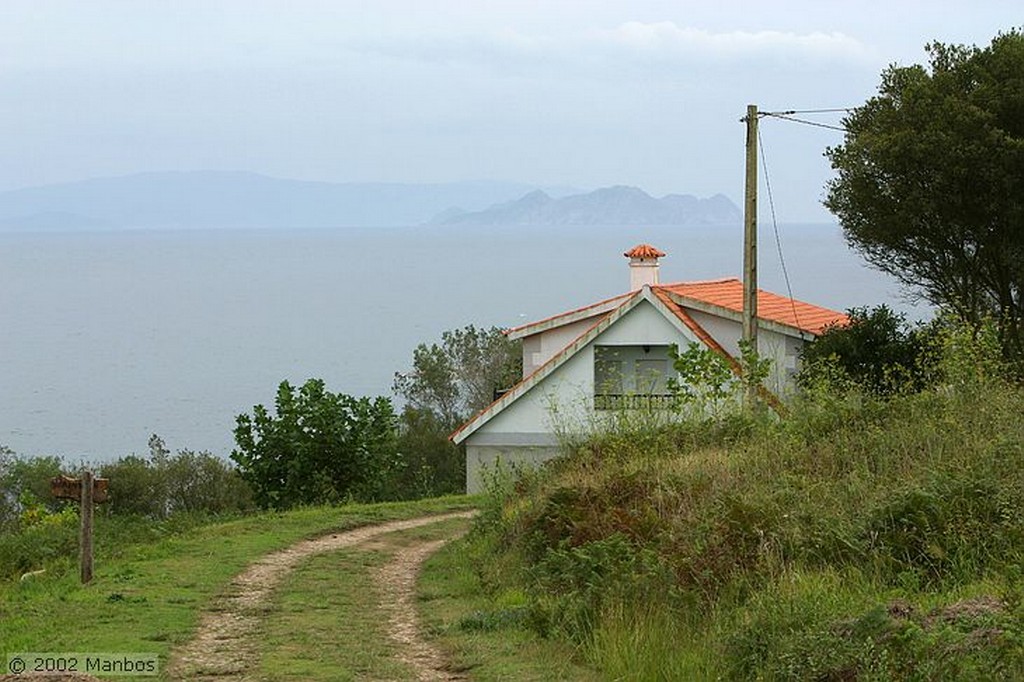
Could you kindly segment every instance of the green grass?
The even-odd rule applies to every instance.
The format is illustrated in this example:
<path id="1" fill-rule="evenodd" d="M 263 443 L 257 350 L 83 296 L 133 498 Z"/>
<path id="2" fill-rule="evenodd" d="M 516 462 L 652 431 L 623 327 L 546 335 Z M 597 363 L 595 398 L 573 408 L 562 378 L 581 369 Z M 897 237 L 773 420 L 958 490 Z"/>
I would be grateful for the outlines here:
<path id="1" fill-rule="evenodd" d="M 260 556 L 306 538 L 367 524 L 473 507 L 475 500 L 463 496 L 413 502 L 308 509 L 279 513 L 265 513 L 201 527 L 148 544 L 117 548 L 116 558 L 98 561 L 93 582 L 86 586 L 79 585 L 76 572 L 57 566 L 49 573 L 23 581 L 0 583 L 0 653 L 19 651 L 52 651 L 155 652 L 164 664 L 172 647 L 189 639 L 201 609 L 213 602 L 234 575 Z"/>
<path id="2" fill-rule="evenodd" d="M 626 419 L 577 443 L 544 472 L 525 477 L 491 495 L 472 537 L 489 551 L 466 554 L 449 569 L 477 577 L 463 598 L 485 614 L 500 614 L 502 600 L 514 593 L 525 630 L 568 647 L 575 660 L 596 670 L 601 679 L 766 679 L 959 680 L 1024 678 L 1024 424 L 1024 388 L 984 379 L 884 401 L 854 395 L 821 397 L 795 406 L 785 421 L 737 416 L 719 421 L 658 426 Z"/>
<path id="3" fill-rule="evenodd" d="M 413 672 L 396 658 L 397 646 L 388 639 L 386 616 L 381 615 L 374 573 L 390 559 L 396 550 L 411 543 L 450 537 L 468 527 L 470 521 L 458 519 L 382 536 L 365 545 L 319 555 L 302 564 L 275 593 L 275 597 L 267 612 L 261 635 L 260 675 L 269 680 L 298 679 L 310 682 L 344 680 L 415 680 Z"/>
<path id="4" fill-rule="evenodd" d="M 525 612 L 526 596 L 513 590 L 493 597 L 484 589 L 477 569 L 484 560 L 483 554 L 492 550 L 473 536 L 449 544 L 427 560 L 419 582 L 422 621 L 428 634 L 448 652 L 455 669 L 465 671 L 474 681 L 525 680 L 537 681 L 556 680 L 573 682 L 598 679 L 597 672 L 579 662 L 572 646 L 560 641 L 540 637 L 529 626 L 530 613 Z"/>

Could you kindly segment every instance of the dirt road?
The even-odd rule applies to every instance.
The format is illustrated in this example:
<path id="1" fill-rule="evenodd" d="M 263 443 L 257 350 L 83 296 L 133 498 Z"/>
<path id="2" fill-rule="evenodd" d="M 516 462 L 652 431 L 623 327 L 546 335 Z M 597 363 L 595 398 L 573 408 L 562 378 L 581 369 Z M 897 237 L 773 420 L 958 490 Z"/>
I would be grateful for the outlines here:
<path id="1" fill-rule="evenodd" d="M 202 613 L 195 637 L 189 642 L 172 652 L 168 667 L 169 677 L 174 680 L 195 681 L 239 682 L 255 678 L 255 666 L 259 660 L 257 636 L 261 619 L 268 608 L 272 592 L 301 561 L 315 554 L 357 546 L 384 535 L 457 518 L 470 518 L 477 512 L 467 511 L 418 518 L 363 527 L 297 543 L 283 550 L 266 555 L 233 579 L 227 592 L 208 610 Z M 377 574 L 382 616 L 388 619 L 388 635 L 401 646 L 399 658 L 413 669 L 420 680 L 460 680 L 465 678 L 445 671 L 444 656 L 421 637 L 414 605 L 415 582 L 421 563 L 447 540 L 418 543 L 401 549 Z"/>

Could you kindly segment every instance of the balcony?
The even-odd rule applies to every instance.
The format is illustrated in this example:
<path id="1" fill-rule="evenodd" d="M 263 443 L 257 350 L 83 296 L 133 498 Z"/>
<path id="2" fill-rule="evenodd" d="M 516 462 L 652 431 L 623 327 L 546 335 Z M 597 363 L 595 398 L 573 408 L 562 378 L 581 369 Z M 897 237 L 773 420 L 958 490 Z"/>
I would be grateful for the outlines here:
<path id="1" fill-rule="evenodd" d="M 668 410 L 673 408 L 675 402 L 673 395 L 663 394 L 633 394 L 599 393 L 594 395 L 594 410 L 638 410 L 643 409 Z"/>

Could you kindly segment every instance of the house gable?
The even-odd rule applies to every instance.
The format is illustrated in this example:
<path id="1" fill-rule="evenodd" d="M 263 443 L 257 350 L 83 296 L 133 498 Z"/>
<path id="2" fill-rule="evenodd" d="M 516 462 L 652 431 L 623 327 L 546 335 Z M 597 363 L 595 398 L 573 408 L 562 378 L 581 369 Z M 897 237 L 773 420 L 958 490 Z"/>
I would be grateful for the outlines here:
<path id="1" fill-rule="evenodd" d="M 508 433 L 519 433 L 520 424 L 530 424 L 531 433 L 549 433 L 552 427 L 548 414 L 553 406 L 554 400 L 581 405 L 593 396 L 594 384 L 593 345 L 598 344 L 617 346 L 667 345 L 672 344 L 684 345 L 689 342 L 702 342 L 701 335 L 687 324 L 685 317 L 673 313 L 669 305 L 648 286 L 623 300 L 615 310 L 601 318 L 558 353 L 496 401 L 479 413 L 451 436 L 454 443 L 460 443 L 493 421 L 487 431 L 511 429 Z M 547 390 L 537 390 L 542 381 Z M 571 361 L 572 365 L 563 372 L 562 368 Z"/>

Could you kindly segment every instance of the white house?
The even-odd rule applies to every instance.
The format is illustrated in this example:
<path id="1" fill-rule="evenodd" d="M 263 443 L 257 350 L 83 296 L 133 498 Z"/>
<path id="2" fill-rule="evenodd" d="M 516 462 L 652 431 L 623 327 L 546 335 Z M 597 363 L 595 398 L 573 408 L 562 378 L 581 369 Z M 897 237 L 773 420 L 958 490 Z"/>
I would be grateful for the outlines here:
<path id="1" fill-rule="evenodd" d="M 509 338 L 522 339 L 523 379 L 452 434 L 454 443 L 467 443 L 467 493 L 480 492 L 485 470 L 493 467 L 535 465 L 557 455 L 556 431 L 588 420 L 608 409 L 669 403 L 667 380 L 672 370 L 668 349 L 673 343 L 683 350 L 692 343 L 702 344 L 726 356 L 737 370 L 742 326 L 742 282 L 736 278 L 668 284 L 659 284 L 658 260 L 666 254 L 644 243 L 623 254 L 629 259 L 631 292 L 508 330 Z M 761 290 L 758 294 L 758 354 L 773 361 L 767 387 L 778 396 L 791 389 L 802 346 L 829 325 L 846 321 L 845 314 Z"/>

